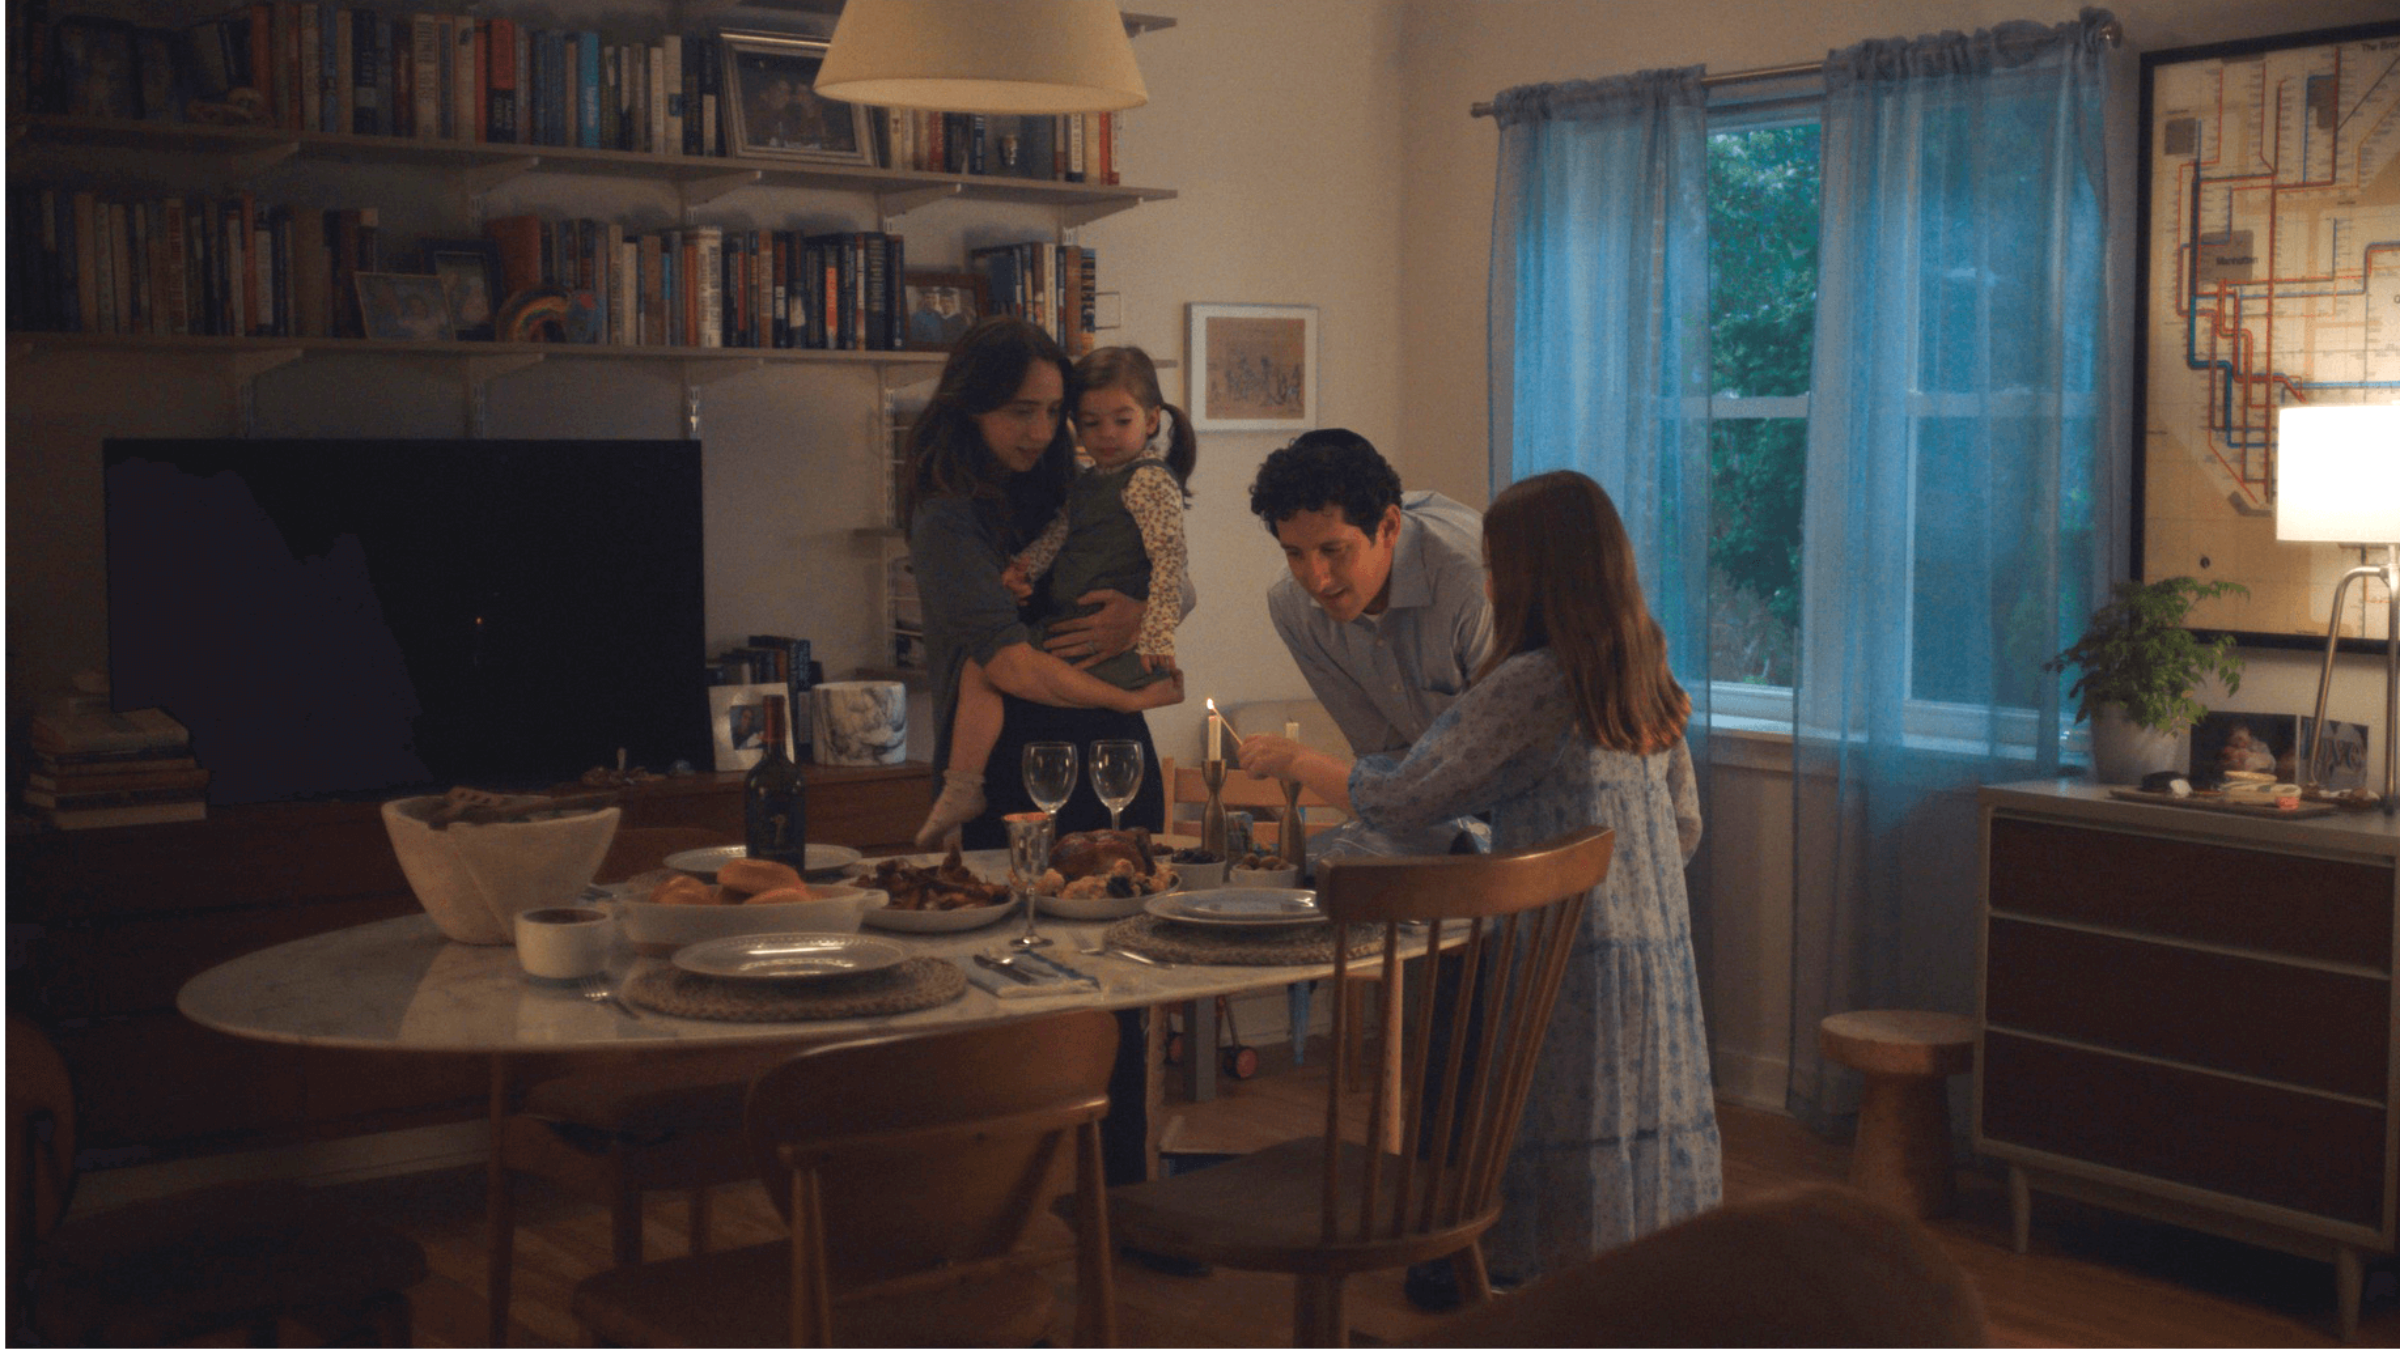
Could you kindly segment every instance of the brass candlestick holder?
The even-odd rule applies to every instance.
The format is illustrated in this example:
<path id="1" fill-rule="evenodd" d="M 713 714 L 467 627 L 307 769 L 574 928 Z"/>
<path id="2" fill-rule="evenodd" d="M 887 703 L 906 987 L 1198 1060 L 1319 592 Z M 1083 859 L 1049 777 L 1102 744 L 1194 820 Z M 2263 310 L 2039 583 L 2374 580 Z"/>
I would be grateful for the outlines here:
<path id="1" fill-rule="evenodd" d="M 1299 798 L 1301 787 L 1296 781 L 1287 780 L 1282 784 L 1285 803 L 1279 826 L 1282 837 L 1282 861 L 1296 869 L 1296 881 L 1305 882 L 1308 876 L 1307 843 Z"/>
<path id="2" fill-rule="evenodd" d="M 1202 779 L 1208 794 L 1201 820 L 1201 848 L 1230 862 L 1227 852 L 1227 821 L 1222 799 L 1222 787 L 1226 779 L 1227 765 L 1223 759 L 1203 760 L 1201 768 Z"/>

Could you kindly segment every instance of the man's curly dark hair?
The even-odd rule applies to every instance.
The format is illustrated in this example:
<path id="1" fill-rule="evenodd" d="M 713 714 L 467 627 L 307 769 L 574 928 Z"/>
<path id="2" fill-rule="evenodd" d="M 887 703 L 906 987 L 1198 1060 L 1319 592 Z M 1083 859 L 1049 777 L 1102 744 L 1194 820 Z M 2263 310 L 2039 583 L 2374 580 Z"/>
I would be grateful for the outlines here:
<path id="1" fill-rule="evenodd" d="M 1261 466 L 1250 490 L 1250 506 L 1272 535 L 1280 523 L 1300 513 L 1338 506 L 1348 524 L 1370 535 L 1401 496 L 1400 478 L 1368 440 L 1347 429 L 1327 428 L 1307 432 L 1270 454 Z"/>

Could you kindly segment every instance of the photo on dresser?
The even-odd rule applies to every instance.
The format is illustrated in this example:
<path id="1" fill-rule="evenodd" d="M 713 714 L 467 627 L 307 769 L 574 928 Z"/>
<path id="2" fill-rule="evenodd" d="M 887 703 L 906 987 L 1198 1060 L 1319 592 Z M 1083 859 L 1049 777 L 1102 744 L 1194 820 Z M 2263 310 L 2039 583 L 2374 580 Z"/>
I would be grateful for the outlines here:
<path id="1" fill-rule="evenodd" d="M 720 772 L 740 772 L 755 766 L 764 755 L 765 699 L 769 694 L 789 698 L 789 687 L 781 682 L 713 686 L 708 689 L 715 769 Z M 791 717 L 785 720 L 785 754 L 797 760 Z"/>
<path id="2" fill-rule="evenodd" d="M 2274 782 L 2301 783 L 2308 768 L 2308 756 L 2314 740 L 2315 720 L 2312 716 L 2290 713 L 2212 711 L 2192 728 L 2190 774 L 2195 787 L 2214 786 L 2231 774 L 2270 774 Z M 2316 764 L 2314 784 L 2332 791 L 2364 786 L 2368 742 L 2366 725 L 2327 719 L 2327 743 Z"/>

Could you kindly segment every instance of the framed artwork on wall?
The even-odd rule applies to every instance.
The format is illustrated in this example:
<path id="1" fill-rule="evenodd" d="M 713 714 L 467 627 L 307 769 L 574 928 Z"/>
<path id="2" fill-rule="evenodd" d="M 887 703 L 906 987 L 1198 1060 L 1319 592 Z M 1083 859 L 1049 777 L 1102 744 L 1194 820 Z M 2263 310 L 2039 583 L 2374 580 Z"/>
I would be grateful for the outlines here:
<path id="1" fill-rule="evenodd" d="M 1318 426 L 1318 310 L 1312 305 L 1190 304 L 1187 405 L 1196 431 L 1304 431 Z"/>
<path id="2" fill-rule="evenodd" d="M 813 89 L 828 46 L 825 39 L 769 33 L 727 31 L 722 33 L 727 151 L 732 156 L 872 166 L 874 144 L 866 107 L 820 97 Z"/>
<path id="3" fill-rule="evenodd" d="M 2235 632 L 2246 645 L 2316 648 L 2326 640 L 2334 582 L 2359 559 L 2338 545 L 2277 542 L 2275 533 L 2278 413 L 2290 407 L 2400 400 L 2400 259 L 2389 242 L 2400 238 L 2400 95 L 2400 20 L 2146 53 L 2141 59 L 2133 489 L 2136 576 L 2240 581 L 2250 592 L 2206 601 L 2191 614 L 2191 627 Z M 2379 651 L 2386 607 L 2369 605 L 2343 623 L 2345 648 Z"/>

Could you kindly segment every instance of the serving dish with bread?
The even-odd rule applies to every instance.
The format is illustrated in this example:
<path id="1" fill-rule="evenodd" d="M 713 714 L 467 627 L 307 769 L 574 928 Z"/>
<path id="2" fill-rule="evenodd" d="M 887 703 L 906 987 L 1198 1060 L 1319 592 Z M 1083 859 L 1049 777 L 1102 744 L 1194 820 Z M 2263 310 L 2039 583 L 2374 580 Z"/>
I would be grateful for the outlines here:
<path id="1" fill-rule="evenodd" d="M 646 873 L 612 889 L 629 942 L 644 955 L 667 955 L 695 942 L 774 933 L 856 933 L 864 915 L 888 902 L 886 893 L 848 879 L 830 882 L 808 880 L 789 865 L 744 857 L 727 859 L 714 870 L 715 881 L 704 881 L 687 871 L 668 868 Z"/>

